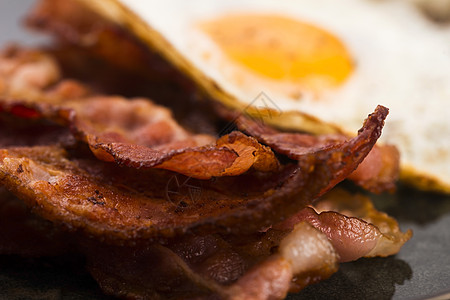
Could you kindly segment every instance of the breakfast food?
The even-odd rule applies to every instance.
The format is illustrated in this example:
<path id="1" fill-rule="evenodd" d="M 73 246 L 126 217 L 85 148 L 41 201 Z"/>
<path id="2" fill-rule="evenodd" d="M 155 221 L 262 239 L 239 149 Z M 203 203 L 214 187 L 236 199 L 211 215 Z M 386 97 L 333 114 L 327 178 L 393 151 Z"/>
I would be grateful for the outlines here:
<path id="1" fill-rule="evenodd" d="M 128 32 L 76 2 L 44 0 L 28 19 L 28 24 L 55 33 L 57 44 L 38 49 L 8 47 L 0 53 L 0 219 L 0 253 L 37 257 L 65 253 L 81 255 L 86 259 L 88 269 L 105 293 L 119 297 L 138 299 L 222 298 L 227 299 L 279 299 L 332 275 L 341 263 L 367 257 L 393 255 L 411 236 L 411 231 L 401 232 L 396 221 L 375 209 L 368 198 L 334 187 L 347 178 L 369 191 L 381 192 L 394 189 L 398 173 L 399 157 L 395 147 L 375 145 L 382 131 L 389 110 L 382 105 L 375 106 L 354 136 L 340 131 L 314 135 L 298 132 L 289 132 L 273 127 L 264 114 L 275 112 L 268 107 L 248 106 L 243 111 L 197 94 L 204 88 L 183 75 L 183 69 L 174 68 Z M 318 84 L 333 85 L 338 78 Z M 317 87 L 316 79 L 304 83 Z M 339 57 L 332 65 L 341 65 Z"/>
<path id="2" fill-rule="evenodd" d="M 384 214 L 377 213 L 363 198 L 356 197 L 346 209 L 343 200 L 354 196 L 331 196 L 323 205 L 333 205 L 334 213 L 325 213 L 307 206 L 349 175 L 371 150 L 379 136 L 388 110 L 380 106 L 367 119 L 356 138 L 325 136 L 321 138 L 299 134 L 287 144 L 274 144 L 281 152 L 276 156 L 273 150 L 241 132 L 234 131 L 219 138 L 189 134 L 172 119 L 165 109 L 147 100 L 98 95 L 90 84 L 62 77 L 60 68 L 53 56 L 45 51 L 9 48 L 0 56 L 2 90 L 0 100 L 2 130 L 0 134 L 0 170 L 2 189 L 3 236 L 13 237 L 19 228 L 23 232 L 20 239 L 4 239 L 0 248 L 3 254 L 19 254 L 27 256 L 52 255 L 74 251 L 85 256 L 91 273 L 106 293 L 127 298 L 155 298 L 204 297 L 241 298 L 252 297 L 256 299 L 283 298 L 288 291 L 297 291 L 308 285 L 328 277 L 336 271 L 339 261 L 353 260 L 363 256 L 384 256 L 394 254 L 411 236 L 411 232 L 400 233 L 397 223 Z M 190 153 L 176 169 L 144 161 L 149 151 L 170 161 L 177 153 Z M 133 151 L 123 152 L 129 158 L 111 157 L 98 150 L 103 143 L 113 152 L 117 143 L 125 149 L 145 148 L 140 157 Z M 236 123 L 261 139 L 255 131 L 256 121 L 241 115 Z M 235 154 L 224 168 L 234 171 L 211 174 L 227 157 L 222 152 Z M 282 140 L 284 136 L 263 124 L 259 124 L 262 131 Z M 7 216 L 12 210 L 24 221 L 19 227 Z M 130 157 L 139 158 L 144 162 L 140 165 L 127 163 Z M 28 238 L 36 234 L 42 243 L 30 243 Z M 220 156 L 203 156 L 205 147 Z M 200 178 L 183 175 L 192 167 L 197 171 L 188 173 Z M 278 157 L 288 149 L 286 161 Z M 210 143 L 206 145 L 198 145 L 191 140 Z M 157 130 L 166 122 L 165 131 Z M 22 204 L 34 210 L 32 215 Z M 170 140 L 181 135 L 181 140 Z"/>
<path id="3" fill-rule="evenodd" d="M 204 1 L 185 3 L 176 2 L 161 5 L 156 1 L 78 1 L 114 23 L 132 32 L 150 48 L 172 65 L 209 97 L 234 108 L 243 109 L 262 91 L 272 100 L 266 104 L 276 112 L 265 121 L 282 128 L 320 133 L 340 132 L 348 134 L 357 130 L 362 115 L 366 115 L 376 105 L 380 103 L 390 107 L 393 112 L 381 141 L 397 146 L 401 154 L 401 179 L 423 189 L 450 191 L 448 119 L 444 113 L 449 92 L 449 76 L 446 70 L 450 68 L 448 28 L 435 24 L 423 17 L 418 9 L 408 1 L 387 1 L 347 0 L 337 4 L 332 1 L 300 1 L 295 4 L 275 1 L 254 2 L 236 1 L 221 5 Z M 90 46 L 84 39 L 76 40 L 68 37 L 74 44 Z M 83 26 L 84 36 L 89 36 L 89 26 Z"/>
<path id="4" fill-rule="evenodd" d="M 151 238 L 162 232 L 169 234 L 186 231 L 205 223 L 209 226 L 225 226 L 227 230 L 238 229 L 238 224 L 228 225 L 238 216 L 243 224 L 251 219 L 251 225 L 245 224 L 247 230 L 254 231 L 282 219 L 289 209 L 296 210 L 344 179 L 357 167 L 372 148 L 380 134 L 387 109 L 381 106 L 367 119 L 357 137 L 349 140 L 333 139 L 325 144 L 314 141 L 308 145 L 301 143 L 288 145 L 296 156 L 289 156 L 295 163 L 281 164 L 270 148 L 262 145 L 251 137 L 235 131 L 216 140 L 211 136 L 188 135 L 171 118 L 165 109 L 146 100 L 90 95 L 89 88 L 77 82 L 59 78 L 57 65 L 41 52 L 12 49 L 5 52 L 0 62 L 14 67 L 2 75 L 3 94 L 0 103 L 1 111 L 26 119 L 40 119 L 69 127 L 75 140 L 87 146 L 96 159 L 91 161 L 87 158 L 73 160 L 59 147 L 10 148 L 2 152 L 2 183 L 38 207 L 48 219 L 74 223 L 93 234 L 107 232 L 109 236 L 127 236 Z M 187 180 L 216 178 L 212 181 L 197 182 L 203 194 L 194 201 L 178 207 L 182 201 L 177 194 L 171 196 L 171 201 L 167 201 L 164 187 L 169 183 L 174 173 L 156 172 L 160 169 L 174 171 Z M 126 176 L 103 181 L 112 170 L 102 162 L 110 162 L 128 168 L 120 173 L 131 172 Z M 145 186 L 145 182 L 154 182 L 154 187 L 143 191 L 141 197 L 136 195 Z M 118 214 L 112 223 L 103 221 L 107 214 Z M 118 190 L 116 186 L 128 186 L 132 192 Z M 120 210 L 120 203 L 127 203 L 125 212 Z M 139 170 L 141 176 L 133 175 L 133 169 Z M 177 209 L 183 211 L 183 216 L 176 214 Z M 247 175 L 257 171 L 258 176 Z M 205 143 L 198 146 L 197 140 Z M 132 215 L 135 221 L 127 220 Z M 14 84 L 20 80 L 20 87 Z M 252 210 L 246 206 L 256 206 Z M 71 140 L 63 137 L 58 140 Z M 60 216 L 62 210 L 67 212 Z"/>

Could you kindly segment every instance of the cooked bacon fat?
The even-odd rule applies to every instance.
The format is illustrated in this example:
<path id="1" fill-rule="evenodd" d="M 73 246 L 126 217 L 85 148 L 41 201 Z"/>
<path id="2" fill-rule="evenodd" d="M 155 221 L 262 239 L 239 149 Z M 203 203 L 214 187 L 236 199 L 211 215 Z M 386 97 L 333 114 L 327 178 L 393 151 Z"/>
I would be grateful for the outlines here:
<path id="1" fill-rule="evenodd" d="M 384 213 L 377 211 L 369 199 L 363 196 L 359 195 L 354 196 L 342 190 L 338 189 L 330 192 L 324 198 L 320 200 L 312 207 L 308 207 L 303 209 L 293 216 L 280 224 L 276 225 L 276 228 L 283 229 L 291 228 L 300 221 L 305 221 L 321 231 L 326 235 L 339 255 L 341 262 L 352 261 L 361 257 L 384 256 L 388 256 L 397 253 L 402 245 L 411 238 L 412 234 L 410 230 L 405 233 L 401 232 L 396 221 Z"/>
<path id="2" fill-rule="evenodd" d="M 404 234 L 400 229 L 397 221 L 383 212 L 376 210 L 369 198 L 358 194 L 353 195 L 346 191 L 341 189 L 336 189 L 322 198 L 322 199 L 313 205 L 318 214 L 326 211 L 344 215 L 349 218 L 357 218 L 363 221 L 368 228 L 378 231 L 378 238 L 375 245 L 370 252 L 364 254 L 363 257 L 383 256 L 387 256 L 395 254 L 399 251 L 402 245 L 412 237 L 412 230 L 407 230 Z"/>

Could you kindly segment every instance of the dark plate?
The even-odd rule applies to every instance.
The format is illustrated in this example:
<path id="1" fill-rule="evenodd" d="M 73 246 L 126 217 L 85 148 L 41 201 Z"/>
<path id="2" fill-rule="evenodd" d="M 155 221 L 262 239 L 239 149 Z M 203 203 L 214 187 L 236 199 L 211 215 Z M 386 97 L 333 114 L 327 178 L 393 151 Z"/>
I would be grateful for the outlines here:
<path id="1" fill-rule="evenodd" d="M 395 196 L 382 195 L 375 200 L 377 207 L 385 211 L 398 219 L 403 230 L 410 228 L 414 230 L 414 235 L 397 256 L 386 258 L 363 259 L 350 263 L 342 264 L 339 271 L 328 280 L 307 288 L 299 294 L 291 295 L 287 299 L 428 299 L 447 294 L 435 299 L 450 299 L 450 196 L 418 192 L 411 189 L 401 188 Z M 103 295 L 95 283 L 84 269 L 82 258 L 63 258 L 40 260 L 29 260 L 8 256 L 0 256 L 0 299 L 110 299 Z M 29 34 L 19 27 L 19 19 L 31 5 L 32 0 L 0 0 L 0 45 L 13 41 L 28 44 L 33 44 L 44 39 Z"/>

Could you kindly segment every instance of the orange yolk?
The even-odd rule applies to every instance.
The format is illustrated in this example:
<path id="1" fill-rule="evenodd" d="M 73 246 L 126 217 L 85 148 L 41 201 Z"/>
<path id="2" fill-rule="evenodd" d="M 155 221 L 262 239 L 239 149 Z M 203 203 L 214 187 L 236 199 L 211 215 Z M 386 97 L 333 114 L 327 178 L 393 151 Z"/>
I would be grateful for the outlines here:
<path id="1" fill-rule="evenodd" d="M 231 15 L 203 23 L 201 27 L 222 50 L 234 61 L 250 69 L 255 73 L 279 82 L 291 82 L 316 92 L 339 85 L 348 77 L 352 70 L 352 60 L 347 50 L 340 40 L 328 32 L 318 27 L 309 24 L 284 17 L 271 15 Z"/>

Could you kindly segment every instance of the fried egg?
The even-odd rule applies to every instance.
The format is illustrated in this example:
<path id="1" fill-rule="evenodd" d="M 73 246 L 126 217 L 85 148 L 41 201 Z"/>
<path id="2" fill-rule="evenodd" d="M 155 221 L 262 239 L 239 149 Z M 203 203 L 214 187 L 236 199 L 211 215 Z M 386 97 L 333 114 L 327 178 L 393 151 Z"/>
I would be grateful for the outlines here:
<path id="1" fill-rule="evenodd" d="M 234 108 L 246 109 L 249 113 L 262 112 L 251 108 L 262 104 L 276 113 L 265 116 L 266 121 L 282 128 L 308 131 L 313 133 L 356 132 L 365 117 L 379 104 L 389 107 L 391 112 L 380 141 L 398 146 L 401 154 L 401 178 L 421 188 L 450 192 L 450 28 L 432 23 L 409 1 L 340 0 L 290 1 L 262 0 L 214 1 L 202 0 L 180 1 L 105 0 L 101 1 L 80 0 L 93 7 L 99 12 L 131 30 L 141 39 L 194 81 L 208 96 Z M 263 95 L 263 102 L 257 101 Z"/>

